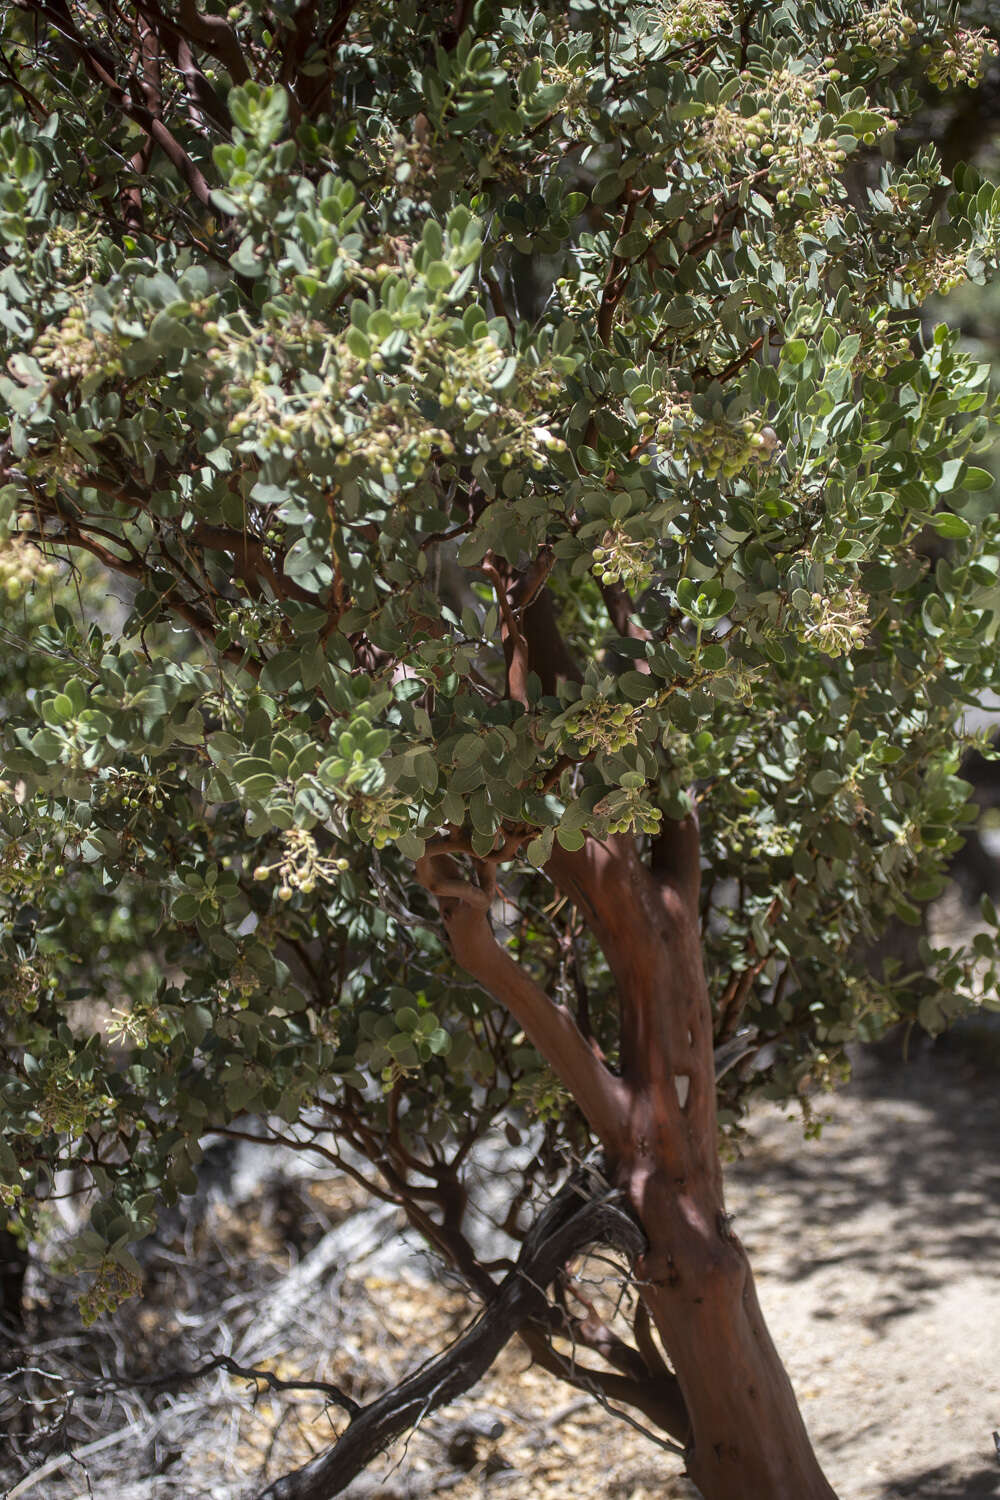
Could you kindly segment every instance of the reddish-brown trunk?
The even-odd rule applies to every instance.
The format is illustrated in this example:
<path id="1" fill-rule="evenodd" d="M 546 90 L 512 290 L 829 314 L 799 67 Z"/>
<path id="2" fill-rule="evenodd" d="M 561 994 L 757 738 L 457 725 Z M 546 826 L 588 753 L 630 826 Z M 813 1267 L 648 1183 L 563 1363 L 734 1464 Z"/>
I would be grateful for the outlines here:
<path id="1" fill-rule="evenodd" d="M 689 1415 L 688 1471 L 706 1500 L 836 1500 L 813 1452 L 789 1380 L 762 1318 L 746 1254 L 726 1216 L 717 1134 L 712 1013 L 703 970 L 698 903 L 698 838 L 694 820 L 676 829 L 672 844 L 661 850 L 656 873 L 643 864 L 632 841 L 591 842 L 576 856 L 555 855 L 551 868 L 558 885 L 576 901 L 591 922 L 617 981 L 621 1024 L 622 1080 L 629 1103 L 611 1148 L 621 1186 L 626 1190 L 646 1233 L 649 1249 L 637 1269 L 644 1299 L 679 1382 Z"/>
<path id="2" fill-rule="evenodd" d="M 687 1456 L 687 1470 L 706 1500 L 836 1500 L 815 1458 L 792 1387 L 760 1313 L 748 1260 L 738 1239 L 728 1230 L 721 1197 L 693 1181 L 679 1187 L 659 1169 L 633 1168 L 631 1191 L 650 1246 L 638 1272 L 644 1282 L 642 1294 L 680 1384 L 691 1426 Z"/>
<path id="3" fill-rule="evenodd" d="M 811 1449 L 792 1388 L 761 1316 L 746 1255 L 726 1216 L 717 1134 L 712 1011 L 703 971 L 698 897 L 699 851 L 697 824 L 690 818 L 656 842 L 652 867 L 645 865 L 632 838 L 589 839 L 580 851 L 555 850 L 546 870 L 557 885 L 577 906 L 598 939 L 615 979 L 620 1017 L 621 1074 L 611 1074 L 564 1006 L 554 1002 L 496 941 L 487 916 L 493 887 L 487 870 L 484 888 L 463 882 L 449 844 L 429 852 L 417 867 L 423 882 L 437 894 L 456 958 L 504 1003 L 570 1090 L 598 1138 L 645 1231 L 649 1247 L 637 1266 L 640 1290 L 681 1388 L 688 1415 L 687 1468 L 705 1500 L 837 1500 Z"/>

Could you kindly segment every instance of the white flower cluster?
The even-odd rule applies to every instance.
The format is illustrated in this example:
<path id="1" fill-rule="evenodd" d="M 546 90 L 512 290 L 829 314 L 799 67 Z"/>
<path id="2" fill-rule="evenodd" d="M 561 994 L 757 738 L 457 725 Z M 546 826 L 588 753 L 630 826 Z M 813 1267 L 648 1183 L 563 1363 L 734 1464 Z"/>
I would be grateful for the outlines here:
<path id="1" fill-rule="evenodd" d="M 121 374 L 123 368 L 115 340 L 109 334 L 97 331 L 90 324 L 86 310 L 82 305 L 76 305 L 67 312 L 60 323 L 51 325 L 42 332 L 34 347 L 33 354 L 42 368 L 63 379 L 84 379 L 95 375 L 107 380 Z"/>
<path id="2" fill-rule="evenodd" d="M 222 318 L 205 326 L 214 342 L 208 353 L 233 409 L 227 431 L 242 444 L 296 450 L 311 447 L 333 452 L 335 465 L 345 468 L 357 463 L 388 475 L 404 472 L 408 480 L 419 480 L 435 452 L 446 459 L 456 453 L 454 437 L 442 427 L 430 425 L 414 394 L 433 396 L 441 409 L 454 408 L 465 426 L 486 434 L 483 417 L 491 418 L 501 430 L 493 435 L 503 468 L 522 460 L 538 471 L 545 468 L 549 454 L 565 450 L 565 441 L 538 424 L 539 409 L 563 396 L 564 380 L 550 364 L 520 365 L 501 402 L 493 384 L 509 355 L 490 335 L 458 347 L 416 333 L 411 335 L 404 365 L 390 371 L 377 349 L 366 357 L 351 351 L 349 334 L 334 338 L 319 325 L 303 325 L 295 331 L 302 345 L 322 344 L 321 381 L 304 390 L 297 371 L 276 362 L 274 340 L 267 330 L 246 334 Z"/>
<path id="3" fill-rule="evenodd" d="M 797 637 L 805 644 L 814 646 L 828 656 L 835 657 L 849 654 L 865 640 L 869 626 L 868 601 L 861 589 L 851 584 L 827 596 L 814 591 L 803 608 L 799 608 L 801 622 Z"/>

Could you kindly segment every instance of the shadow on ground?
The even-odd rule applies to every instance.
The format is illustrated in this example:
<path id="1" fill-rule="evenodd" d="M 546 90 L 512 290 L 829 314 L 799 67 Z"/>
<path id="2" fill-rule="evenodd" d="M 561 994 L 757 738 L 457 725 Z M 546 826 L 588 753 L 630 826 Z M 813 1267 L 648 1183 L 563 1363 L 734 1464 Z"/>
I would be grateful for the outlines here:
<path id="1" fill-rule="evenodd" d="M 765 1313 L 786 1360 L 817 1447 L 841 1500 L 951 1500 L 1000 1494 L 1000 1466 L 994 1466 L 991 1431 L 1000 1426 L 1000 1076 L 991 1050 L 957 1039 L 947 1046 L 919 1047 L 908 1058 L 883 1052 L 858 1054 L 851 1086 L 838 1097 L 813 1100 L 817 1115 L 828 1117 L 819 1142 L 803 1141 L 800 1126 L 777 1109 L 751 1118 L 748 1153 L 730 1175 L 737 1226 L 760 1281 Z"/>
<path id="2" fill-rule="evenodd" d="M 735 1168 L 735 1174 L 766 1188 L 766 1204 L 754 1206 L 753 1223 L 746 1226 L 751 1250 L 756 1226 L 788 1211 L 789 1199 L 808 1204 L 810 1234 L 799 1242 L 787 1236 L 782 1274 L 787 1281 L 814 1275 L 819 1268 L 840 1264 L 854 1272 L 893 1270 L 891 1299 L 871 1313 L 872 1328 L 909 1311 L 952 1276 L 956 1261 L 966 1261 L 983 1274 L 1000 1274 L 1000 1091 L 996 1067 L 981 1064 L 961 1050 L 932 1048 L 907 1059 L 858 1054 L 848 1094 L 863 1107 L 866 1118 L 865 1138 L 841 1127 L 835 1113 L 817 1145 L 804 1144 L 802 1153 L 790 1155 L 766 1127 L 758 1134 L 746 1165 Z M 886 1220 L 882 1233 L 872 1233 L 872 1216 Z M 826 1231 L 827 1249 L 817 1255 L 816 1241 Z M 817 1100 L 817 1112 L 822 1118 L 825 1101 Z M 824 1314 L 836 1318 L 836 1307 Z"/>
<path id="3" fill-rule="evenodd" d="M 957 1473 L 951 1465 L 923 1471 L 900 1480 L 880 1491 L 880 1500 L 917 1500 L 971 1500 L 975 1497 L 1000 1497 L 1000 1468 L 984 1469 L 965 1477 Z"/>

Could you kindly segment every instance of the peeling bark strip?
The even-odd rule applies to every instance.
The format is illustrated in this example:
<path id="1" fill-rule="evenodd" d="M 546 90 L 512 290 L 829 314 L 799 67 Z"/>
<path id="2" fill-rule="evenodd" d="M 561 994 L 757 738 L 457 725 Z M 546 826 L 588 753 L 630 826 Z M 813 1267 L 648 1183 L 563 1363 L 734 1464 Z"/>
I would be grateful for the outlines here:
<path id="1" fill-rule="evenodd" d="M 430 1413 L 453 1400 L 476 1384 L 520 1327 L 547 1313 L 546 1288 L 569 1259 L 596 1243 L 619 1250 L 633 1258 L 643 1252 L 643 1234 L 618 1195 L 593 1196 L 602 1186 L 585 1170 L 575 1174 L 553 1200 L 526 1237 L 515 1269 L 506 1277 L 478 1319 L 453 1346 L 355 1415 L 335 1446 L 294 1473 L 282 1477 L 260 1494 L 257 1500 L 331 1500 L 390 1442 Z"/>

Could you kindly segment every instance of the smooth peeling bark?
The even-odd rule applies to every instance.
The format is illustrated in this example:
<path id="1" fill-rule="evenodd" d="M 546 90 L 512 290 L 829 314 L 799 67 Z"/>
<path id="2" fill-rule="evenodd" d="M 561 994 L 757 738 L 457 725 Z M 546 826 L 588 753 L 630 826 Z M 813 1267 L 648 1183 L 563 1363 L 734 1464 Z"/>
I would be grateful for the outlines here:
<path id="1" fill-rule="evenodd" d="M 789 1380 L 763 1320 L 746 1252 L 728 1225 L 717 1139 L 712 1012 L 704 974 L 700 936 L 698 828 L 692 817 L 675 826 L 654 852 L 654 869 L 645 866 L 632 839 L 590 840 L 579 853 L 555 852 L 548 869 L 558 887 L 574 900 L 592 927 L 615 977 L 619 1001 L 625 1112 L 617 1123 L 612 1151 L 619 1185 L 625 1190 L 647 1236 L 648 1250 L 636 1266 L 642 1295 L 678 1379 L 690 1420 L 687 1469 L 706 1500 L 836 1500 L 816 1460 Z"/>
<path id="2" fill-rule="evenodd" d="M 449 851 L 427 855 L 417 866 L 422 883 L 436 895 L 455 959 L 508 1009 L 572 1094 L 604 1148 L 610 1168 L 643 1228 L 648 1248 L 635 1262 L 639 1289 L 673 1368 L 688 1414 L 687 1468 L 706 1500 L 837 1500 L 812 1451 L 789 1379 L 763 1322 L 746 1253 L 728 1225 L 718 1151 L 712 1015 L 702 961 L 699 908 L 699 836 L 695 819 L 675 824 L 654 850 L 653 867 L 645 865 L 632 838 L 589 839 L 579 852 L 555 851 L 546 869 L 558 888 L 578 906 L 601 946 L 616 981 L 621 1037 L 621 1075 L 612 1074 L 579 1029 L 569 1009 L 551 999 L 497 941 L 489 921 L 494 873 L 480 861 L 483 886 L 468 881 Z"/>
<path id="3" fill-rule="evenodd" d="M 678 1380 L 692 1427 L 686 1457 L 687 1471 L 706 1500 L 837 1500 L 814 1455 L 790 1382 L 768 1332 L 759 1307 L 748 1261 L 741 1244 L 709 1219 L 694 1193 L 680 1195 L 668 1181 L 648 1177 L 638 1193 L 638 1213 L 651 1247 L 636 1272 L 647 1278 L 642 1293 Z"/>
<path id="4" fill-rule="evenodd" d="M 607 1153 L 613 1151 L 627 1106 L 627 1093 L 621 1080 L 613 1076 L 593 1051 L 567 1007 L 552 1000 L 496 940 L 489 919 L 489 900 L 480 888 L 463 881 L 451 855 L 427 855 L 416 864 L 419 880 L 436 896 L 455 959 L 508 1009 L 570 1092 Z"/>
<path id="5" fill-rule="evenodd" d="M 645 1232 L 648 1247 L 635 1266 L 640 1291 L 679 1383 L 691 1426 L 685 1454 L 688 1472 L 706 1500 L 836 1500 L 814 1454 L 790 1382 L 764 1323 L 745 1250 L 729 1226 L 714 1139 L 701 1139 L 680 1120 L 677 1096 L 650 1089 L 634 1101 L 629 1123 L 630 1142 L 616 1174 Z"/>

